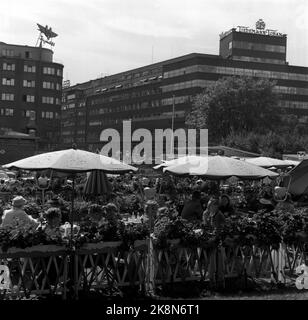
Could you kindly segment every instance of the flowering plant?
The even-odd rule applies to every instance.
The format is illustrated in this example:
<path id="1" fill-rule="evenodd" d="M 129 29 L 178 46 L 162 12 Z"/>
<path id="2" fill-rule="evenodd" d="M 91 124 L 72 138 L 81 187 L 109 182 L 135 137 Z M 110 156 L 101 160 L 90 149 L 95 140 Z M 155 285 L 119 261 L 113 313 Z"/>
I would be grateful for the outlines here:
<path id="1" fill-rule="evenodd" d="M 37 245 L 41 245 L 52 244 L 62 245 L 63 243 L 62 238 L 53 239 L 49 239 L 48 235 L 41 229 L 37 229 L 35 225 L 23 225 L 25 226 L 9 227 L 0 227 L 0 246 L 3 252 L 6 252 L 9 248 L 14 247 L 23 249 L 29 247 Z"/>

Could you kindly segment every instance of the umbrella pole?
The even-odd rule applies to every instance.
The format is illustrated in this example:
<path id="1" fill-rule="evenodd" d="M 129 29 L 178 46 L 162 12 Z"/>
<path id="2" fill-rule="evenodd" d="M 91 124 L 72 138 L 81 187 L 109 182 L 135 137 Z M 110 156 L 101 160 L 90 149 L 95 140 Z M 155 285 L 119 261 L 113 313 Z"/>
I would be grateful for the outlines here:
<path id="1" fill-rule="evenodd" d="M 71 202 L 71 206 L 70 223 L 71 230 L 70 237 L 70 247 L 72 250 L 73 246 L 73 221 L 74 203 L 74 198 L 75 182 L 75 175 L 73 175 L 72 182 L 72 187 Z"/>
<path id="2" fill-rule="evenodd" d="M 75 269 L 76 265 L 76 258 L 73 243 L 73 228 L 74 216 L 73 218 L 74 210 L 74 201 L 75 181 L 75 174 L 73 174 L 72 179 L 72 185 L 71 202 L 70 223 L 70 242 L 69 246 L 70 250 L 70 261 L 71 259 L 70 268 L 70 275 L 71 281 L 69 287 L 73 296 L 74 299 L 78 300 L 78 292 L 77 273 Z"/>

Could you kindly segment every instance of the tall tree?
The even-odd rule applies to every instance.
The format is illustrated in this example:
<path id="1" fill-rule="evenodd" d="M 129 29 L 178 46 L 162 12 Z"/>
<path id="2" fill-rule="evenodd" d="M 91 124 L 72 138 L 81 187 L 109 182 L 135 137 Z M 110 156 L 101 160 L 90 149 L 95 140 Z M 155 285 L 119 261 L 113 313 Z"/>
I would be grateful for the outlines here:
<path id="1" fill-rule="evenodd" d="M 270 131 L 280 124 L 280 119 L 278 115 L 278 96 L 273 90 L 275 83 L 266 79 L 258 79 L 251 77 L 227 77 L 221 79 L 194 98 L 192 110 L 186 119 L 186 124 L 191 128 L 207 128 L 209 131 L 209 138 L 216 143 L 233 132 L 245 132 L 254 131 L 259 132 Z"/>

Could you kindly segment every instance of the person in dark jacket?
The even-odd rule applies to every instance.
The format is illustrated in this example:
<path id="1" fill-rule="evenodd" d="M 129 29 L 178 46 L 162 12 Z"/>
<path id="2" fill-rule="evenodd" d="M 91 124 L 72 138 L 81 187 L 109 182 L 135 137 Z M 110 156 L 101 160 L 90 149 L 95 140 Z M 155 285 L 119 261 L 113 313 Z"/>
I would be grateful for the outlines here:
<path id="1" fill-rule="evenodd" d="M 225 217 L 229 217 L 235 214 L 235 212 L 234 208 L 231 203 L 231 200 L 229 196 L 225 194 L 222 194 L 219 201 L 219 210 L 223 213 Z"/>
<path id="2" fill-rule="evenodd" d="M 194 191 L 192 195 L 192 199 L 185 203 L 184 207 L 181 213 L 181 217 L 184 219 L 191 220 L 202 220 L 202 215 L 203 211 L 201 203 L 201 195 L 199 191 Z"/>

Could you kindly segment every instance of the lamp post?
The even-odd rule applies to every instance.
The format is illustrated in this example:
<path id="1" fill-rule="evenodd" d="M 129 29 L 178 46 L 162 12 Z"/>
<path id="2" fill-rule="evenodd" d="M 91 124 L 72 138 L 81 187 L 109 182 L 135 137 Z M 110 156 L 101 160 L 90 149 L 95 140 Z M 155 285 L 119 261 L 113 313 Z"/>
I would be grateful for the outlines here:
<path id="1" fill-rule="evenodd" d="M 50 187 L 51 176 L 49 180 L 46 176 L 47 175 L 42 176 L 41 174 L 40 176 L 37 180 L 37 185 L 38 189 L 42 191 L 42 205 L 44 205 L 45 201 L 45 190 L 46 190 Z"/>
<path id="2" fill-rule="evenodd" d="M 173 94 L 173 101 L 172 116 L 171 131 L 172 131 L 171 134 L 171 140 L 170 155 L 172 155 L 174 159 L 174 123 L 175 107 L 175 97 Z"/>

